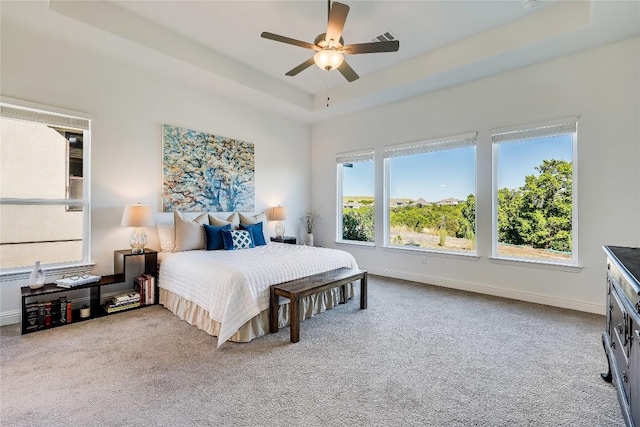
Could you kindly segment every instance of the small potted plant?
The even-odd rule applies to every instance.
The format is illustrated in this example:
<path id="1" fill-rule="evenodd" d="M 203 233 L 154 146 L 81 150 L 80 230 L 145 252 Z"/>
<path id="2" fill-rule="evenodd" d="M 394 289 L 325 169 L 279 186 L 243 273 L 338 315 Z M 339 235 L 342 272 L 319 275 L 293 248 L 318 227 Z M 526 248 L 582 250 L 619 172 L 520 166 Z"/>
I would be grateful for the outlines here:
<path id="1" fill-rule="evenodd" d="M 320 217 L 319 210 L 315 209 L 316 210 L 309 210 L 304 214 L 300 216 L 300 221 L 304 224 L 307 234 L 305 240 L 305 244 L 309 246 L 314 246 L 314 241 L 313 230 L 316 224 L 320 221 Z"/>
<path id="2" fill-rule="evenodd" d="M 91 315 L 91 309 L 89 305 L 85 303 L 85 304 L 82 305 L 80 311 L 80 318 L 85 319 L 90 317 Z"/>

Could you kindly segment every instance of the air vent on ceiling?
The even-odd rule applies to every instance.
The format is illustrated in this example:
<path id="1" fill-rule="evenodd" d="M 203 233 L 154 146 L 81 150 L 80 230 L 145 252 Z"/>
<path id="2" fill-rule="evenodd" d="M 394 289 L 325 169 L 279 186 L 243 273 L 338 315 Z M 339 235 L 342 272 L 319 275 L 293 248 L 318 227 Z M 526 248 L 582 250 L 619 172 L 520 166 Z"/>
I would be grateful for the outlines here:
<path id="1" fill-rule="evenodd" d="M 397 37 L 390 31 L 386 31 L 386 32 L 372 39 L 372 41 L 376 42 L 380 42 L 391 41 L 397 40 Z"/>

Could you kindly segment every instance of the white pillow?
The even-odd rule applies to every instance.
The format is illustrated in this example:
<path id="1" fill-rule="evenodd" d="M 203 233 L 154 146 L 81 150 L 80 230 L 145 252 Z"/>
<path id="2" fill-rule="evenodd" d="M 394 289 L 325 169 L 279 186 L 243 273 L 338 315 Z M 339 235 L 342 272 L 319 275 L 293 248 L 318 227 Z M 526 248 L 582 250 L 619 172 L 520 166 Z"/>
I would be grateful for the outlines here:
<path id="1" fill-rule="evenodd" d="M 159 237 L 160 242 L 161 252 L 170 252 L 174 249 L 175 243 L 175 229 L 174 225 L 170 224 L 157 224 L 157 229 Z"/>
<path id="2" fill-rule="evenodd" d="M 266 245 L 270 243 L 270 237 L 268 231 L 267 223 L 267 219 L 266 214 L 262 213 L 251 216 L 246 215 L 239 212 L 239 217 L 240 223 L 248 225 L 255 224 L 262 222 L 262 228 L 265 241 Z"/>
<path id="3" fill-rule="evenodd" d="M 201 249 L 205 249 L 205 237 L 203 224 L 208 223 L 208 216 L 206 212 L 200 215 L 193 220 L 185 217 L 182 213 L 175 211 L 174 214 L 175 236 L 175 245 L 171 252 L 176 252 Z"/>
<path id="4" fill-rule="evenodd" d="M 226 221 L 220 219 L 213 215 L 214 214 L 208 213 L 209 221 L 209 225 L 216 226 L 225 226 L 231 223 L 232 229 L 239 229 L 239 218 L 237 213 L 233 213 L 228 217 Z"/>

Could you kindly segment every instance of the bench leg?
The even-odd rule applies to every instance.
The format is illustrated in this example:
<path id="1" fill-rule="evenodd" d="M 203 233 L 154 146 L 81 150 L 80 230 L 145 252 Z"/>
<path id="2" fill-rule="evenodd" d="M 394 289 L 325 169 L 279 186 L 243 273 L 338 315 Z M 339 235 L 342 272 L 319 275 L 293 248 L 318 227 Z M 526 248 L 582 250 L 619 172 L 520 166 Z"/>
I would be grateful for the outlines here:
<path id="1" fill-rule="evenodd" d="M 278 322 L 279 300 L 279 296 L 275 294 L 275 290 L 273 286 L 270 289 L 270 301 L 269 314 L 270 332 L 273 333 L 278 332 L 279 327 Z"/>
<path id="2" fill-rule="evenodd" d="M 366 271 L 360 281 L 360 308 L 362 309 L 366 309 L 367 307 L 367 273 Z"/>
<path id="3" fill-rule="evenodd" d="M 299 309 L 298 305 L 299 301 L 297 297 L 292 296 L 290 299 L 290 341 L 293 343 L 297 343 L 299 340 L 300 328 Z"/>

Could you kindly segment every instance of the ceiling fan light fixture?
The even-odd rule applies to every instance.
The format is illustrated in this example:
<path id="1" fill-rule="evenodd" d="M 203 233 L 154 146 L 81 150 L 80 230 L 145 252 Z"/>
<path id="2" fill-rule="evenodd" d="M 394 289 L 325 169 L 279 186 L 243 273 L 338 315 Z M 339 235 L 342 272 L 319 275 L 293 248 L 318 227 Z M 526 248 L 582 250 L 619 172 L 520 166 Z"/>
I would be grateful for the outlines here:
<path id="1" fill-rule="evenodd" d="M 317 52 L 314 56 L 314 61 L 317 66 L 322 69 L 329 71 L 338 68 L 342 63 L 344 59 L 343 54 L 337 50 L 329 49 L 324 49 Z"/>

